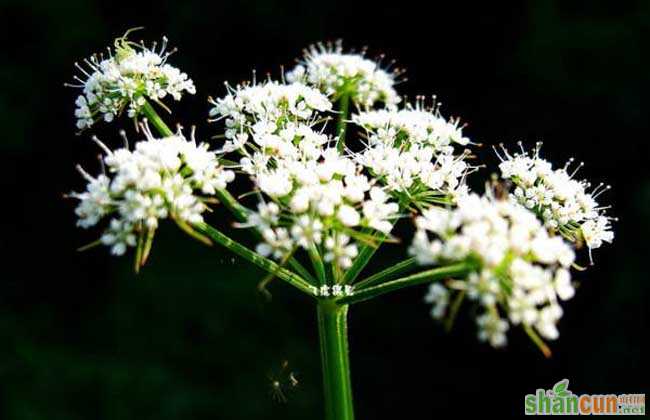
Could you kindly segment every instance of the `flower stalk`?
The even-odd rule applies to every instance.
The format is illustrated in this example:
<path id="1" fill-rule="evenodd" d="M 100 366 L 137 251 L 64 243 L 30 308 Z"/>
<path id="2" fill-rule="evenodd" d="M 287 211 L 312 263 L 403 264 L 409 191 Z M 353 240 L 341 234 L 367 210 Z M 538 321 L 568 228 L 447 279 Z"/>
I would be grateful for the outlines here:
<path id="1" fill-rule="evenodd" d="M 355 287 L 359 289 L 363 289 L 380 283 L 394 276 L 402 274 L 418 266 L 416 259 L 412 257 L 393 265 L 362 280 L 356 283 Z"/>
<path id="2" fill-rule="evenodd" d="M 337 147 L 339 151 L 345 150 L 345 139 L 346 135 L 347 121 L 349 114 L 350 98 L 350 94 L 345 91 L 339 99 L 339 115 L 337 125 L 337 130 L 338 138 Z"/>
<path id="3" fill-rule="evenodd" d="M 156 129 L 163 136 L 172 136 L 174 133 L 166 124 L 158 114 L 153 107 L 147 100 L 145 102 L 141 110 L 144 115 L 147 119 Z"/>
<path id="4" fill-rule="evenodd" d="M 467 262 L 463 262 L 456 264 L 435 268 L 370 287 L 363 289 L 357 289 L 353 295 L 343 297 L 337 300 L 337 303 L 343 305 L 356 303 L 374 298 L 387 293 L 400 289 L 447 278 L 463 276 L 472 271 L 472 264 Z"/>
<path id="5" fill-rule="evenodd" d="M 262 256 L 230 238 L 211 226 L 205 223 L 198 223 L 193 226 L 199 232 L 255 265 L 283 280 L 309 295 L 314 295 L 314 290 L 312 286 L 300 276 L 282 267 L 275 262 Z"/>

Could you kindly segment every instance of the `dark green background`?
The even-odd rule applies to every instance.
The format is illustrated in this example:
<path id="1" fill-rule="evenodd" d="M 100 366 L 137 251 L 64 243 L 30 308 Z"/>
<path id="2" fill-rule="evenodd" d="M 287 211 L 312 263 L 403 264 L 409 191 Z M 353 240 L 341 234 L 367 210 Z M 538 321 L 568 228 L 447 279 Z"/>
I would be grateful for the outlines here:
<path id="1" fill-rule="evenodd" d="M 223 94 L 222 81 L 244 81 L 255 67 L 260 75 L 288 64 L 311 42 L 342 37 L 350 47 L 370 46 L 370 56 L 383 52 L 406 68 L 409 81 L 400 87 L 409 95 L 438 93 L 445 115 L 462 115 L 471 138 L 486 143 L 545 140 L 546 156 L 558 163 L 574 156 L 587 162 L 582 175 L 614 185 L 606 197 L 618 217 L 616 243 L 595 252 L 596 266 L 575 276 L 582 284 L 575 299 L 568 302 L 552 360 L 545 360 L 518 328 L 511 331 L 509 348 L 498 352 L 476 342 L 474 326 L 466 310 L 452 334 L 446 334 L 428 316 L 429 307 L 422 303 L 423 288 L 385 297 L 352 308 L 350 326 L 354 391 L 359 419 L 433 418 L 462 409 L 472 415 L 491 413 L 503 416 L 523 413 L 523 395 L 567 377 L 572 391 L 598 393 L 647 392 L 648 251 L 650 204 L 648 125 L 650 1 L 452 2 L 393 2 L 388 6 L 341 1 L 291 3 L 286 1 L 198 2 L 0 1 L 0 135 L 2 204 L 0 208 L 0 418 L 14 420 L 143 419 L 321 419 L 322 406 L 315 315 L 309 301 L 283 284 L 272 284 L 273 300 L 265 303 L 254 290 L 261 273 L 218 249 L 206 249 L 167 225 L 159 234 L 149 266 L 137 277 L 131 272 L 128 258 L 111 258 L 103 248 L 78 255 L 74 249 L 96 237 L 74 227 L 73 204 L 60 195 L 83 184 L 73 167 L 77 161 L 92 169 L 97 151 L 86 135 L 75 136 L 73 113 L 76 91 L 61 86 L 74 75 L 73 62 L 103 48 L 129 27 L 144 25 L 146 40 L 166 34 L 181 51 L 170 60 L 194 78 L 199 93 L 174 106 L 177 121 L 199 124 L 199 134 L 208 137 L 206 96 Z M 272 400 L 269 377 L 286 359 L 301 383 L 283 405 Z M 385 266 L 403 254 L 403 248 L 394 246 L 383 253 L 377 266 Z M 114 124 L 97 131 L 111 145 L 120 144 Z M 228 230 L 229 216 L 218 210 L 210 221 Z M 479 153 L 493 170 L 496 160 L 487 147 Z M 486 169 L 471 182 L 479 188 L 491 169 Z"/>

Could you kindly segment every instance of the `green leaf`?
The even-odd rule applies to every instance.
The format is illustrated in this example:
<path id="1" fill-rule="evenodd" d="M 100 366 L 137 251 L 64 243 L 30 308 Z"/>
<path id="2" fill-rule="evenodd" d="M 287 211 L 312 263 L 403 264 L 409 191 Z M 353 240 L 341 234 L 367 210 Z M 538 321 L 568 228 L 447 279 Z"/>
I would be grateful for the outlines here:
<path id="1" fill-rule="evenodd" d="M 556 396 L 561 397 L 565 397 L 570 395 L 570 392 L 567 390 L 569 381 L 568 379 L 563 379 L 555 384 L 553 387 L 553 391 L 555 395 Z"/>

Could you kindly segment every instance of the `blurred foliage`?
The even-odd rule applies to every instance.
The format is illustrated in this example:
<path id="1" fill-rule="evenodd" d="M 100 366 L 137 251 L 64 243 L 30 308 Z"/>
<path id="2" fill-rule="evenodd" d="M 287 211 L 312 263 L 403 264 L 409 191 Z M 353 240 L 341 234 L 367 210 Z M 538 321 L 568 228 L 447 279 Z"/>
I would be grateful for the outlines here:
<path id="1" fill-rule="evenodd" d="M 470 136 L 486 143 L 544 139 L 547 156 L 557 162 L 574 155 L 588 162 L 583 175 L 614 184 L 607 198 L 620 218 L 615 245 L 596 251 L 596 267 L 576 276 L 582 285 L 575 299 L 568 304 L 553 359 L 545 361 L 521 331 L 512 330 L 510 348 L 496 352 L 477 342 L 470 318 L 461 316 L 450 335 L 429 319 L 420 288 L 353 307 L 350 326 L 354 390 L 359 418 L 395 418 L 410 410 L 424 418 L 462 408 L 469 414 L 520 414 L 523 395 L 568 377 L 573 392 L 640 392 L 648 388 L 645 344 L 648 305 L 647 240 L 650 236 L 649 109 L 643 93 L 650 90 L 648 46 L 650 3 L 642 1 L 458 3 L 440 1 L 429 14 L 420 3 L 367 4 L 335 1 L 321 3 L 251 0 L 240 2 L 93 2 L 73 0 L 59 2 L 0 0 L 0 32 L 8 43 L 0 52 L 0 101 L 3 204 L 0 208 L 2 271 L 0 278 L 0 418 L 12 420 L 137 419 L 301 419 L 321 416 L 321 381 L 314 311 L 309 301 L 279 282 L 272 284 L 273 301 L 267 302 L 254 291 L 262 273 L 218 249 L 206 249 L 167 225 L 157 239 L 150 263 L 139 277 L 132 274 L 129 260 L 109 257 L 103 248 L 78 255 L 74 248 L 95 238 L 74 228 L 73 204 L 61 199 L 61 193 L 81 186 L 73 163 L 93 162 L 96 152 L 85 135 L 74 137 L 73 104 L 75 92 L 61 86 L 73 76 L 73 62 L 101 48 L 127 28 L 145 24 L 147 39 L 165 33 L 180 50 L 172 60 L 194 78 L 200 93 L 182 103 L 173 116 L 186 123 L 202 120 L 207 108 L 204 97 L 223 93 L 223 80 L 238 81 L 248 78 L 253 67 L 261 75 L 287 64 L 308 42 L 343 37 L 349 46 L 370 45 L 371 56 L 380 50 L 407 67 L 406 94 L 437 93 L 444 102 L 443 113 L 463 116 Z M 286 361 L 301 382 L 283 405 L 272 398 L 269 377 Z M 373 268 L 383 267 L 403 255 L 403 247 L 394 246 L 382 251 Z M 115 127 L 104 126 L 97 134 L 109 143 L 118 144 Z M 211 219 L 227 228 L 228 216 L 218 210 Z M 496 163 L 488 147 L 478 153 L 488 164 Z M 205 137 L 211 132 L 200 124 L 199 133 Z"/>

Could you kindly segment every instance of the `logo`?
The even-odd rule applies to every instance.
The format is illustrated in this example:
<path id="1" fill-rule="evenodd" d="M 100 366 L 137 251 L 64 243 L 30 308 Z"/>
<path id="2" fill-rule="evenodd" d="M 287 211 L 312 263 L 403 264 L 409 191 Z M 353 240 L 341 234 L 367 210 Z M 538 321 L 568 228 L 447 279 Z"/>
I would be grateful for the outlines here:
<path id="1" fill-rule="evenodd" d="M 551 390 L 537 389 L 535 394 L 526 394 L 524 409 L 526 415 L 645 415 L 645 394 L 621 394 L 617 395 L 611 394 L 599 395 L 582 394 L 578 395 L 573 393 L 568 389 L 569 379 L 563 379 L 555 384 Z"/>

